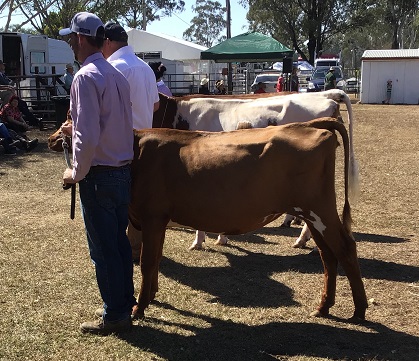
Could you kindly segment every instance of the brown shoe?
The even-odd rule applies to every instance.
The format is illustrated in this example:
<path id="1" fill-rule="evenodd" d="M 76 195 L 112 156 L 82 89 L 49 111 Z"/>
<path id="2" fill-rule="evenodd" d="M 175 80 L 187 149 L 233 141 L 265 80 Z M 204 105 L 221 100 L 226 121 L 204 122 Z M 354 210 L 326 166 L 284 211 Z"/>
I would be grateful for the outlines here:
<path id="1" fill-rule="evenodd" d="M 80 325 L 80 329 L 82 333 L 89 333 L 99 335 L 108 335 L 114 333 L 121 333 L 125 332 L 130 331 L 132 324 L 131 317 L 123 320 L 117 321 L 106 321 L 106 322 L 102 319 L 98 319 L 94 321 L 85 322 Z"/>

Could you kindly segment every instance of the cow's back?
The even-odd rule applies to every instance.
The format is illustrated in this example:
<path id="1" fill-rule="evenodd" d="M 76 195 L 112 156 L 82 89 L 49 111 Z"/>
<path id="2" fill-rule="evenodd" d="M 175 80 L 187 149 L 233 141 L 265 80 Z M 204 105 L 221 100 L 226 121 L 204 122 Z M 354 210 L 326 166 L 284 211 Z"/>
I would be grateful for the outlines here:
<path id="1" fill-rule="evenodd" d="M 167 129 L 145 130 L 137 133 L 136 140 L 138 147 L 133 165 L 133 183 L 138 190 L 145 189 L 150 190 L 146 196 L 133 188 L 133 195 L 139 212 L 143 209 L 152 210 L 163 217 L 167 215 L 172 221 L 192 227 L 218 233 L 234 234 L 246 232 L 262 226 L 289 209 L 298 205 L 287 202 L 288 198 L 303 208 L 305 203 L 310 201 L 319 192 L 310 192 L 309 187 L 321 186 L 318 178 L 322 176 L 326 163 L 331 165 L 334 172 L 334 156 L 337 143 L 336 137 L 332 132 L 316 129 L 308 126 L 291 124 L 283 127 L 273 127 L 217 133 L 180 131 Z M 220 216 L 214 222 L 213 212 L 217 212 Z M 289 185 L 289 179 L 294 179 L 293 185 Z M 329 185 L 334 193 L 334 183 Z"/>

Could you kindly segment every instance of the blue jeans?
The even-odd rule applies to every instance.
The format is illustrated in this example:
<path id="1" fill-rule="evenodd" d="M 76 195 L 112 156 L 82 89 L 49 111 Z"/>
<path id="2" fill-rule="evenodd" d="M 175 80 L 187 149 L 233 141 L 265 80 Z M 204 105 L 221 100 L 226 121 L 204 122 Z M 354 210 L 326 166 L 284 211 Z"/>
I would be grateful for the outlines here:
<path id="1" fill-rule="evenodd" d="M 133 274 L 133 268 L 131 248 L 126 232 L 128 221 L 128 207 L 130 199 L 130 191 L 131 179 L 129 166 L 112 169 L 92 167 L 86 177 L 79 183 L 81 207 L 86 230 L 90 256 L 95 266 L 97 282 L 104 304 L 104 321 L 111 321 L 123 320 L 130 317 L 132 307 L 136 302 L 134 297 Z"/>

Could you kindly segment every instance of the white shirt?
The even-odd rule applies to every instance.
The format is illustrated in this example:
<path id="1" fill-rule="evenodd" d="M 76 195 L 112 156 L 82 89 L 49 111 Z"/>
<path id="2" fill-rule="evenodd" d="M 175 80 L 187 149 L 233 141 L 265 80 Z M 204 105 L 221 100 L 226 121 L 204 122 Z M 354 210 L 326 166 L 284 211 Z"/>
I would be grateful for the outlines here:
<path id="1" fill-rule="evenodd" d="M 149 65 L 135 55 L 132 46 L 124 46 L 115 52 L 106 60 L 124 74 L 130 85 L 131 93 L 131 98 L 133 125 L 134 129 L 152 128 L 152 124 L 154 108 L 154 103 L 159 102 L 159 97 L 157 89 L 155 74 Z"/>

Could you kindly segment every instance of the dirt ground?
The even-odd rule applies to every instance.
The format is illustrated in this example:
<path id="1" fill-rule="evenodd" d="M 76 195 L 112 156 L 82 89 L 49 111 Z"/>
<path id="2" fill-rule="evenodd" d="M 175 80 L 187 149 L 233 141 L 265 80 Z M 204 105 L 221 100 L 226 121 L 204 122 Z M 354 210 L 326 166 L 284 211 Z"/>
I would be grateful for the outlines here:
<path id="1" fill-rule="evenodd" d="M 187 251 L 195 235 L 190 230 L 172 229 L 167 230 L 163 259 L 160 269 L 160 288 L 155 300 L 146 311 L 146 319 L 134 322 L 133 331 L 127 335 L 103 337 L 81 335 L 78 330 L 79 324 L 93 317 L 93 312 L 101 303 L 88 251 L 78 204 L 74 221 L 69 218 L 70 194 L 61 189 L 61 178 L 65 165 L 63 155 L 47 150 L 46 140 L 51 131 L 31 130 L 30 136 L 40 138 L 40 145 L 33 152 L 14 156 L 0 155 L 0 360 L 303 360 L 381 360 L 408 361 L 419 360 L 419 253 L 418 249 L 419 191 L 419 106 L 353 105 L 355 120 L 355 151 L 361 169 L 361 193 L 359 201 L 352 205 L 353 229 L 369 304 L 364 324 L 354 324 L 347 321 L 353 311 L 351 292 L 343 270 L 338 278 L 336 300 L 330 318 L 311 318 L 310 313 L 319 304 L 323 270 L 319 256 L 310 252 L 314 244 L 311 240 L 307 249 L 293 249 L 292 245 L 299 234 L 300 227 L 279 228 L 282 218 L 255 232 L 230 238 L 228 246 L 214 246 L 215 235 L 209 235 L 203 251 Z M 340 200 L 342 189 L 342 152 L 337 149 L 337 193 Z M 139 267 L 134 266 L 135 288 L 139 292 L 140 276 Z"/>

